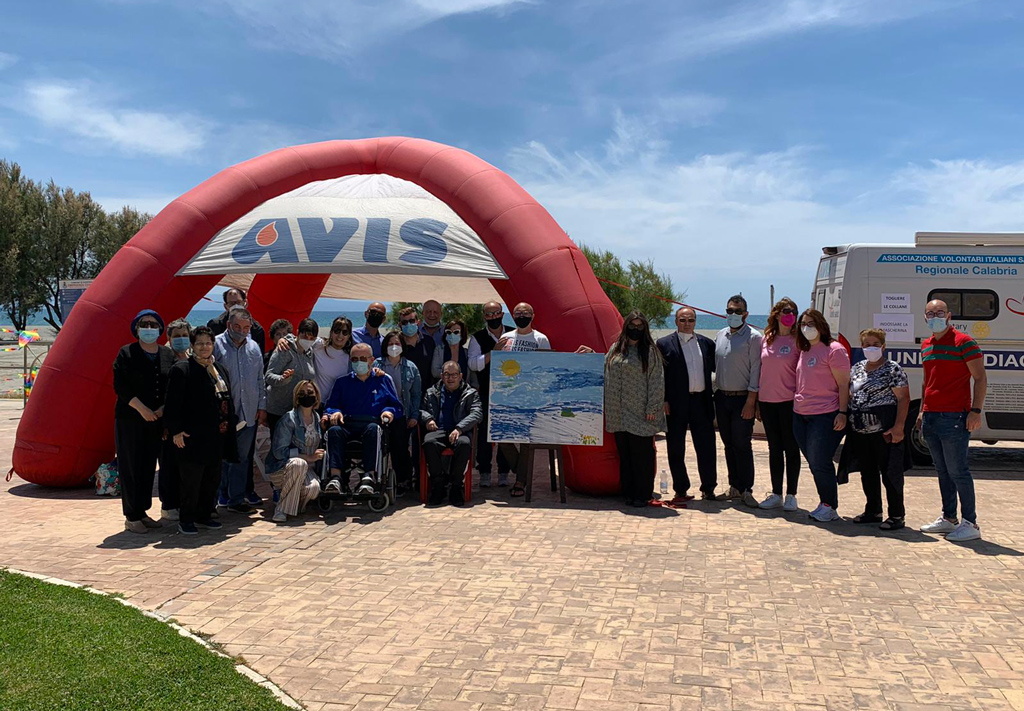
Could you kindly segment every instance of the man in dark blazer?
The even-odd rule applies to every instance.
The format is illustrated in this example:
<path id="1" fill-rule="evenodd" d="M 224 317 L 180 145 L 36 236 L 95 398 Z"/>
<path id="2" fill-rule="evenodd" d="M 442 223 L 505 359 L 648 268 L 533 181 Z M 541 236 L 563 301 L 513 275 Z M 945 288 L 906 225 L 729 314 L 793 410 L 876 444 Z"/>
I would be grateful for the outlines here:
<path id="1" fill-rule="evenodd" d="M 715 343 L 707 337 L 694 333 L 696 322 L 695 310 L 682 306 L 675 314 L 677 332 L 659 339 L 657 345 L 665 361 L 665 409 L 667 417 L 667 449 L 675 496 L 671 503 L 682 503 L 693 498 L 688 492 L 690 482 L 685 462 L 685 437 L 689 428 L 697 459 L 701 493 L 704 500 L 717 500 L 715 489 L 717 485 L 717 458 L 714 428 L 714 409 L 712 385 L 712 373 L 715 367 Z"/>

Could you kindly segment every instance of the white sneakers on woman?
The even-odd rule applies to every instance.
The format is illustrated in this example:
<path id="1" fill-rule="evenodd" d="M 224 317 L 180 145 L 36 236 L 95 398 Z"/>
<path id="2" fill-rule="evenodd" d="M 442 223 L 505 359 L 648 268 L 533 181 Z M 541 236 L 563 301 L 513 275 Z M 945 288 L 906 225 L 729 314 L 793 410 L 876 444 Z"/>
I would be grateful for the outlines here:
<path id="1" fill-rule="evenodd" d="M 759 504 L 759 508 L 764 509 L 773 509 L 783 507 L 783 500 L 781 496 L 775 493 L 771 493 Z"/>
<path id="2" fill-rule="evenodd" d="M 795 495 L 786 495 L 784 504 L 783 505 L 783 510 L 787 512 L 793 512 L 798 510 L 798 503 Z"/>
<path id="3" fill-rule="evenodd" d="M 947 519 L 941 516 L 933 522 L 922 526 L 920 530 L 927 533 L 947 534 L 945 539 L 955 542 L 960 542 L 981 539 L 980 528 L 977 524 L 964 520 L 960 521 Z"/>

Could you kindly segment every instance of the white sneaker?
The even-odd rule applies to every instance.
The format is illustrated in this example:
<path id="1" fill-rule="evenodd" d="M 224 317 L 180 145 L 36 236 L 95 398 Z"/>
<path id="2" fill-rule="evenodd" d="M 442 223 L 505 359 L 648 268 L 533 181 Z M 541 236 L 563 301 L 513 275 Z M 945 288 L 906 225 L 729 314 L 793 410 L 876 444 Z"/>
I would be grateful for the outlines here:
<path id="1" fill-rule="evenodd" d="M 373 479 L 369 476 L 364 476 L 361 480 L 357 493 L 360 494 L 373 494 L 374 490 Z"/>
<path id="2" fill-rule="evenodd" d="M 783 510 L 787 512 L 793 512 L 798 510 L 798 505 L 796 497 L 793 495 L 786 495 L 784 504 L 783 505 Z"/>
<path id="3" fill-rule="evenodd" d="M 921 532 L 947 534 L 952 532 L 957 529 L 958 523 L 956 520 L 950 520 L 940 516 L 934 522 L 925 525 L 920 528 Z"/>
<path id="4" fill-rule="evenodd" d="M 821 522 L 829 522 L 838 520 L 841 518 L 834 509 L 826 504 L 822 503 L 816 511 L 811 514 L 811 517 L 815 520 Z"/>
<path id="5" fill-rule="evenodd" d="M 774 509 L 783 506 L 783 500 L 781 496 L 772 492 L 759 504 L 759 508 L 764 509 Z"/>
<path id="6" fill-rule="evenodd" d="M 160 514 L 160 518 L 170 521 L 179 521 L 180 514 L 178 509 L 165 509 L 161 508 Z"/>
<path id="7" fill-rule="evenodd" d="M 272 517 L 272 521 L 278 523 L 282 523 L 287 521 L 287 516 L 285 512 L 279 508 L 274 510 L 275 511 Z"/>
<path id="8" fill-rule="evenodd" d="M 808 513 L 809 517 L 814 518 L 817 514 L 821 513 L 822 509 L 825 505 L 823 503 L 819 503 L 819 505 L 812 511 Z"/>
<path id="9" fill-rule="evenodd" d="M 966 520 L 962 520 L 960 524 L 951 532 L 946 537 L 946 541 L 962 542 L 981 539 L 980 527 Z"/>

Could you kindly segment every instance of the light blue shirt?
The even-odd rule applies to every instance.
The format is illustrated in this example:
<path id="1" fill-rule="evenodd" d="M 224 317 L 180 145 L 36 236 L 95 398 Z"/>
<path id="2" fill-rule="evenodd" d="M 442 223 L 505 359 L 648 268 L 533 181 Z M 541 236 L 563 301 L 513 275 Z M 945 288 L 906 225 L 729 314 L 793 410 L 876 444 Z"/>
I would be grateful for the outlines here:
<path id="1" fill-rule="evenodd" d="M 432 339 L 438 347 L 444 345 L 444 328 L 443 321 L 440 323 L 436 331 L 432 334 L 427 331 L 425 323 L 421 321 L 421 324 L 419 329 L 420 337 L 426 339 Z"/>
<path id="2" fill-rule="evenodd" d="M 266 400 L 267 394 L 264 382 L 264 365 L 259 346 L 248 337 L 237 347 L 227 331 L 214 338 L 214 359 L 228 371 L 231 392 L 235 407 L 236 415 L 250 427 L 257 425 L 257 410 L 266 410 Z"/>
<path id="3" fill-rule="evenodd" d="M 368 332 L 368 327 L 364 325 L 363 327 L 353 329 L 352 336 L 354 343 L 368 344 L 371 348 L 372 354 L 374 358 L 381 357 L 381 346 L 383 335 L 379 329 L 376 337 Z"/>

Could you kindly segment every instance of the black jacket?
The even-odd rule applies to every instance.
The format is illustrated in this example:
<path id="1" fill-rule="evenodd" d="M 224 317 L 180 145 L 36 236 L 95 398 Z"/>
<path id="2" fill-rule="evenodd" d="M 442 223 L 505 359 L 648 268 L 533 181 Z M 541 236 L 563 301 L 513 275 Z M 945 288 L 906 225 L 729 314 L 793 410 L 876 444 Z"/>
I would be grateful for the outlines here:
<path id="1" fill-rule="evenodd" d="M 456 427 L 460 432 L 467 433 L 482 420 L 483 414 L 482 406 L 477 391 L 470 387 L 466 383 L 462 383 L 457 393 L 459 398 L 455 405 L 453 416 L 456 421 Z M 438 383 L 427 390 L 423 397 L 421 420 L 424 424 L 431 420 L 435 421 L 440 429 L 441 426 L 442 409 L 441 402 L 441 390 L 445 387 L 442 383 Z"/>
<path id="2" fill-rule="evenodd" d="M 250 337 L 260 348 L 262 353 L 266 354 L 266 336 L 263 328 L 254 318 L 251 325 Z M 208 321 L 207 326 L 213 331 L 215 336 L 225 332 L 227 329 L 227 313 L 226 311 L 218 317 Z M 267 359 L 265 357 L 265 364 Z"/>
<path id="3" fill-rule="evenodd" d="M 488 362 L 481 371 L 473 371 L 477 381 L 477 388 L 482 403 L 487 403 L 489 397 L 490 365 Z M 494 349 L 496 342 L 492 337 L 486 326 L 473 334 L 472 338 L 476 339 L 482 354 L 486 355 Z M 502 324 L 502 334 L 507 333 L 515 328 Z"/>
<path id="4" fill-rule="evenodd" d="M 677 333 L 674 332 L 657 340 L 657 346 L 664 357 L 665 391 L 665 401 L 669 404 L 671 412 L 680 413 L 686 412 L 690 396 L 688 369 Z M 714 411 L 712 384 L 712 373 L 715 367 L 715 342 L 699 334 L 695 334 L 703 356 L 705 389 L 699 395 L 702 399 L 709 417 L 713 419 Z"/>
<path id="5" fill-rule="evenodd" d="M 175 363 L 170 372 L 165 408 L 164 421 L 169 438 L 184 431 L 187 435 L 184 449 L 175 449 L 179 457 L 187 461 L 199 463 L 212 463 L 222 460 L 237 461 L 237 452 L 235 432 L 237 417 L 230 395 L 230 381 L 227 371 L 222 365 L 215 363 L 215 368 L 228 386 L 228 391 L 218 398 L 213 381 L 206 369 L 191 357 L 186 360 Z"/>
<path id="6" fill-rule="evenodd" d="M 140 423 L 145 422 L 140 414 L 128 404 L 136 396 L 153 411 L 164 405 L 168 376 L 175 359 L 173 351 L 165 346 L 159 346 L 156 358 L 151 361 L 138 342 L 133 342 L 122 347 L 119 351 L 113 364 L 113 385 L 117 398 L 115 409 L 115 418 L 131 420 Z"/>

